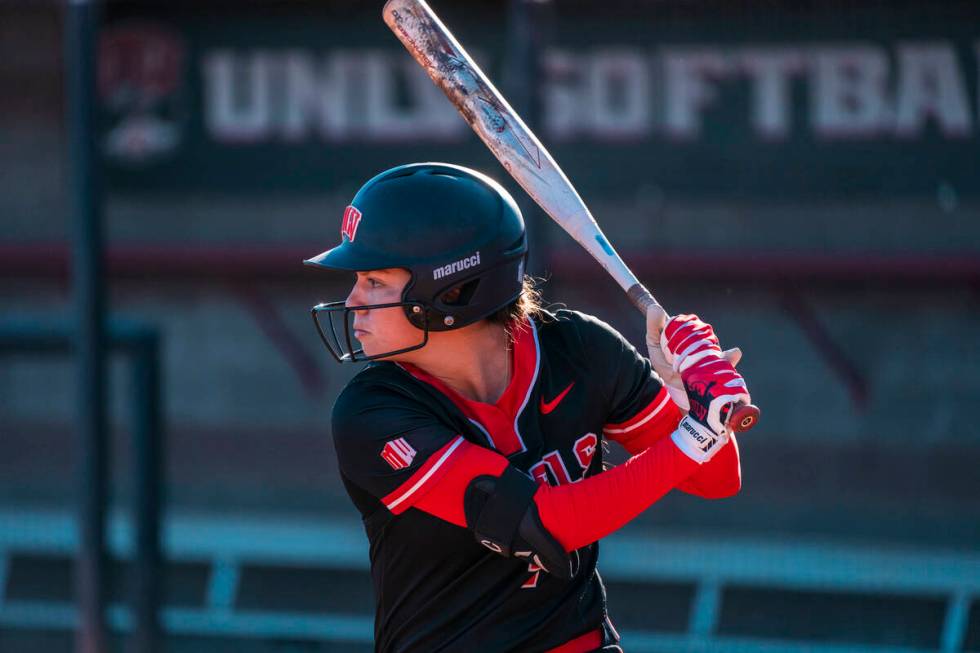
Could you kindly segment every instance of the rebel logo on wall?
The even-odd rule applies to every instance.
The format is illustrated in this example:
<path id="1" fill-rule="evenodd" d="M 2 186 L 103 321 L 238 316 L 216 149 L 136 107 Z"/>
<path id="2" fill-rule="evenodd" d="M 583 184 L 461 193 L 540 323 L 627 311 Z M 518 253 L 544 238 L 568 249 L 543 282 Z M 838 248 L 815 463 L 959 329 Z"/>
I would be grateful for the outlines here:
<path id="1" fill-rule="evenodd" d="M 187 120 L 184 86 L 185 48 L 179 34 L 162 25 L 142 22 L 115 26 L 106 29 L 101 36 L 99 47 L 98 90 L 107 124 L 103 137 L 104 152 L 114 162 L 132 165 L 155 161 L 175 152 L 182 141 Z"/>

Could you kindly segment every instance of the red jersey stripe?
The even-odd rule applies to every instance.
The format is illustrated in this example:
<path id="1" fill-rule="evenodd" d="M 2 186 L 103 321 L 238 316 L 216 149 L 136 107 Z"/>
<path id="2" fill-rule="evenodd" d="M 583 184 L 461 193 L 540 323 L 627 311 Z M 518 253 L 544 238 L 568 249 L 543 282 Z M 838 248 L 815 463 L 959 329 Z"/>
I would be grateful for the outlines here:
<path id="1" fill-rule="evenodd" d="M 547 530 L 569 551 L 583 547 L 617 530 L 698 470 L 698 464 L 681 452 L 668 437 L 657 442 L 625 463 L 577 482 L 558 486 L 540 485 L 533 496 L 541 519 Z M 499 476 L 509 464 L 503 455 L 464 440 L 445 473 L 413 502 L 417 508 L 459 526 L 466 527 L 464 504 L 465 490 L 472 479 L 483 474 Z"/>
<path id="2" fill-rule="evenodd" d="M 399 514 L 411 507 L 449 468 L 452 460 L 458 453 L 462 444 L 466 442 L 462 436 L 458 436 L 428 458 L 424 465 L 417 470 L 411 477 L 395 490 L 381 500 L 392 513 Z"/>
<path id="3" fill-rule="evenodd" d="M 464 506 L 464 498 L 467 487 L 474 478 L 483 475 L 500 476 L 508 465 L 507 459 L 496 451 L 466 441 L 460 447 L 447 471 L 435 485 L 415 502 L 415 507 L 461 527 L 467 527 Z"/>
<path id="4" fill-rule="evenodd" d="M 659 415 L 664 411 L 668 409 L 672 401 L 665 387 L 662 387 L 659 392 L 650 403 L 638 413 L 625 422 L 605 425 L 603 428 L 604 434 L 620 434 L 629 432 L 645 424 Z"/>
<path id="5" fill-rule="evenodd" d="M 602 631 L 600 627 L 585 634 L 568 641 L 561 645 L 548 650 L 544 653 L 587 653 L 599 649 L 602 645 Z"/>

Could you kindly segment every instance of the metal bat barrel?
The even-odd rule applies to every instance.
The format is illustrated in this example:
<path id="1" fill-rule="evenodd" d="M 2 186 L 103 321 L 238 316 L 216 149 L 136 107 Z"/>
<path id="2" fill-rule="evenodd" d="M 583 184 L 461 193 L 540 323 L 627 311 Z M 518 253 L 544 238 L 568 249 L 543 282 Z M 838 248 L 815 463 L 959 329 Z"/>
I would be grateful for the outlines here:
<path id="1" fill-rule="evenodd" d="M 423 0 L 388 0 L 383 9 L 384 20 L 430 77 L 444 92 L 468 123 L 509 173 L 547 214 L 553 219 L 598 261 L 630 296 L 631 301 L 645 314 L 647 305 L 656 302 L 618 255 L 604 235 L 580 196 L 550 154 Z"/>
<path id="2" fill-rule="evenodd" d="M 646 316 L 650 307 L 656 307 L 661 331 L 669 317 L 650 292 L 643 286 L 611 245 L 574 187 L 550 154 L 431 9 L 424 0 L 388 0 L 383 8 L 383 19 L 436 85 L 440 87 L 462 116 L 509 173 L 544 211 L 592 255 L 626 292 L 631 302 Z M 731 426 L 736 430 L 746 430 L 756 423 L 759 412 L 757 408 L 740 404 L 733 408 Z"/>

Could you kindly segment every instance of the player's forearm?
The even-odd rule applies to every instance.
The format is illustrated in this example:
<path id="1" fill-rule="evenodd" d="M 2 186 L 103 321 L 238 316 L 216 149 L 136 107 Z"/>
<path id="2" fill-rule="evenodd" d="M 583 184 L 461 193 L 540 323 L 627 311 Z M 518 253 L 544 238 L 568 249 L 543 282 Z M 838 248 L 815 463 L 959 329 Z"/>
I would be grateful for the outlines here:
<path id="1" fill-rule="evenodd" d="M 730 442 L 721 449 L 715 457 L 702 465 L 695 473 L 677 486 L 681 491 L 707 499 L 717 499 L 729 497 L 738 493 L 741 487 L 740 457 L 736 440 L 733 434 Z"/>
<path id="2" fill-rule="evenodd" d="M 689 478 L 677 486 L 681 491 L 704 498 L 713 499 L 729 497 L 737 493 L 741 487 L 739 456 L 737 446 L 724 446 L 713 459 L 704 464 Z M 668 437 L 677 427 L 683 416 L 683 411 L 670 399 L 659 412 L 656 417 L 627 432 L 606 431 L 606 437 L 620 443 L 630 454 L 635 455 L 645 450 L 657 442 Z"/>
<path id="3" fill-rule="evenodd" d="M 682 452 L 669 436 L 653 442 L 647 449 L 633 456 L 622 465 L 576 482 L 559 486 L 541 485 L 534 494 L 534 501 L 544 527 L 568 551 L 576 550 L 615 532 L 675 487 L 679 487 L 694 474 L 715 463 L 714 459 L 700 465 Z M 480 475 L 499 476 L 508 463 L 499 453 L 464 441 L 457 457 L 444 475 L 416 498 L 415 507 L 462 527 L 468 526 L 464 511 L 464 495 L 470 483 Z M 731 464 L 723 461 L 719 468 Z M 715 458 L 723 456 L 721 450 Z M 734 459 L 737 470 L 737 454 Z"/>
<path id="4" fill-rule="evenodd" d="M 676 447 L 670 438 L 663 438 L 619 466 L 575 483 L 558 486 L 541 486 L 535 495 L 535 501 L 543 524 L 567 551 L 572 551 L 596 541 L 619 529 L 699 469 L 699 465 Z"/>
<path id="5" fill-rule="evenodd" d="M 698 469 L 695 473 L 677 486 L 681 491 L 704 498 L 713 499 L 729 497 L 740 491 L 741 484 L 739 452 L 733 436 L 731 446 L 726 446 L 713 458 Z M 671 402 L 670 410 L 665 417 L 654 424 L 637 430 L 630 439 L 618 440 L 630 454 L 635 455 L 643 451 L 657 442 L 668 437 L 677 427 L 682 415 L 679 409 Z"/>

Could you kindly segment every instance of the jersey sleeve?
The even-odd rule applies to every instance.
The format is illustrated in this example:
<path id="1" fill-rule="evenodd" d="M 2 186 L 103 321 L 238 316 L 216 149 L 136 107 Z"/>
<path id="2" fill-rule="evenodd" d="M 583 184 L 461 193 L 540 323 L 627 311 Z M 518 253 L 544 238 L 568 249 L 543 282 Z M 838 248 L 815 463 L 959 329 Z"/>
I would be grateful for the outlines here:
<path id="1" fill-rule="evenodd" d="M 351 482 L 376 498 L 392 513 L 399 514 L 414 506 L 438 482 L 464 450 L 464 438 L 427 411 L 424 405 L 382 385 L 351 383 L 338 398 L 332 411 L 332 434 L 340 472 Z"/>
<path id="2" fill-rule="evenodd" d="M 631 343 L 609 325 L 593 317 L 580 314 L 579 330 L 585 351 L 589 353 L 590 367 L 594 368 L 600 391 L 606 402 L 606 415 L 603 432 L 607 439 L 617 441 L 633 454 L 643 450 L 652 442 L 671 433 L 680 421 L 681 413 L 670 397 L 648 359 L 641 355 Z"/>
<path id="3" fill-rule="evenodd" d="M 599 375 L 606 390 L 609 416 L 602 430 L 606 438 L 618 442 L 632 455 L 638 454 L 671 434 L 677 427 L 683 413 L 672 400 L 647 358 L 641 355 L 622 335 L 600 320 L 584 316 L 581 328 L 587 349 L 601 354 L 596 357 Z M 704 498 L 724 498 L 737 493 L 741 485 L 740 463 L 737 444 L 733 442 L 730 446 L 726 446 L 715 457 L 677 485 L 681 491 Z"/>
<path id="4" fill-rule="evenodd" d="M 575 482 L 552 487 L 541 481 L 533 498 L 543 524 L 549 533 L 569 552 L 590 544 L 616 531 L 698 470 L 698 464 L 681 452 L 668 437 L 655 443 L 623 464 Z M 485 474 L 499 477 L 510 463 L 499 453 L 465 441 L 461 446 L 462 454 L 431 491 L 418 500 L 416 507 L 444 520 L 462 527 L 467 527 L 464 506 L 464 497 L 469 483 L 478 476 Z"/>

